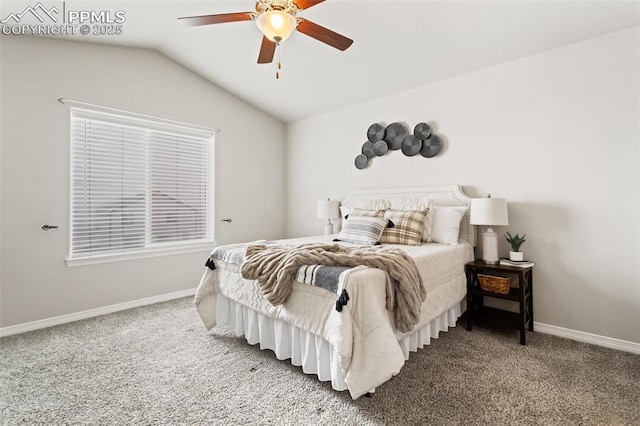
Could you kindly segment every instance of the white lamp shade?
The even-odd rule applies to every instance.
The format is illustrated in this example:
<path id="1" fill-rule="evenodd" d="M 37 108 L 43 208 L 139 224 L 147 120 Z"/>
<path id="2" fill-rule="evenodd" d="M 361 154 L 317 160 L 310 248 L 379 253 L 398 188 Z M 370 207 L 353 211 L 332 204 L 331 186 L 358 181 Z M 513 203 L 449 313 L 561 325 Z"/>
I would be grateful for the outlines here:
<path id="1" fill-rule="evenodd" d="M 296 28 L 297 24 L 295 17 L 288 13 L 280 10 L 271 10 L 263 13 L 256 18 L 256 23 L 261 32 L 270 40 L 274 42 L 282 42 L 288 38 Z"/>
<path id="2" fill-rule="evenodd" d="M 495 198 L 481 198 L 477 199 L 473 199 L 471 203 L 470 220 L 470 224 L 476 225 L 503 226 L 508 225 L 508 217 L 507 202 L 505 199 Z"/>
<path id="3" fill-rule="evenodd" d="M 332 200 L 323 200 L 318 202 L 317 207 L 317 218 L 322 219 L 334 219 L 340 217 L 339 206 L 339 202 Z"/>

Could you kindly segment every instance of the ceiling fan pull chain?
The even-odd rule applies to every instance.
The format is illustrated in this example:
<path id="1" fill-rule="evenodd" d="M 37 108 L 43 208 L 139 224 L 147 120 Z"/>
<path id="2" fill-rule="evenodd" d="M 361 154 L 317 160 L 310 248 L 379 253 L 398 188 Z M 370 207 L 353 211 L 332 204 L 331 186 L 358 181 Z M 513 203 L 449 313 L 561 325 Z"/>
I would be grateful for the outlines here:
<path id="1" fill-rule="evenodd" d="M 279 72 L 281 68 L 280 53 L 281 48 L 279 42 L 276 43 L 277 57 L 277 64 L 276 79 L 279 79 Z"/>

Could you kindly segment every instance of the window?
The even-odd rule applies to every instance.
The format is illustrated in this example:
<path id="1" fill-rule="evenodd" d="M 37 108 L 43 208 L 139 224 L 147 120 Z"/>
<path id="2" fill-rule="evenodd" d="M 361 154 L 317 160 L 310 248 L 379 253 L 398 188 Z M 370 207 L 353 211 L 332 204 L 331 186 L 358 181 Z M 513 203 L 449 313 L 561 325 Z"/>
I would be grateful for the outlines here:
<path id="1" fill-rule="evenodd" d="M 163 121 L 78 108 L 71 108 L 71 245 L 68 263 L 72 265 L 74 259 L 104 257 L 134 253 L 156 253 L 172 249 L 198 246 L 213 243 L 213 147 L 214 131 Z"/>

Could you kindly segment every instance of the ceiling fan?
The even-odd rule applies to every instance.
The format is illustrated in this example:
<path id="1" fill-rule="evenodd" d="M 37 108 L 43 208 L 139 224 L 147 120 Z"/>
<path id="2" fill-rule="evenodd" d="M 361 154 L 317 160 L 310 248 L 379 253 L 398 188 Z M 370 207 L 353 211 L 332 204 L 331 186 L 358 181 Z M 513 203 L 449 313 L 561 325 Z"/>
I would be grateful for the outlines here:
<path id="1" fill-rule="evenodd" d="M 297 12 L 307 9 L 326 0 L 257 0 L 254 12 L 245 12 L 218 14 L 177 18 L 181 22 L 190 26 L 197 26 L 233 22 L 255 20 L 258 27 L 264 35 L 258 57 L 258 63 L 272 63 L 277 45 L 289 37 L 296 29 L 300 32 L 342 51 L 351 46 L 353 40 L 303 18 L 296 17 Z"/>

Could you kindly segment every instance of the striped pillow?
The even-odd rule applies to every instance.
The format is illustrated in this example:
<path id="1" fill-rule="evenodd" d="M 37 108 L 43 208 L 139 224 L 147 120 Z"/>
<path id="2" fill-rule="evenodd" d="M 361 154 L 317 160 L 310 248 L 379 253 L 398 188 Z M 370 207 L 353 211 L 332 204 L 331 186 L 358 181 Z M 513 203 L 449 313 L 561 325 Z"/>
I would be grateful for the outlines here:
<path id="1" fill-rule="evenodd" d="M 360 216 L 350 215 L 348 219 L 344 221 L 343 226 L 335 241 L 341 241 L 367 245 L 372 245 L 379 244 L 379 240 L 388 222 L 386 219 L 375 217 Z"/>
<path id="2" fill-rule="evenodd" d="M 419 245 L 422 238 L 424 223 L 428 212 L 427 210 L 417 211 L 408 211 L 386 210 L 383 217 L 393 223 L 393 227 L 385 229 L 379 241 L 385 243 L 411 245 Z"/>

